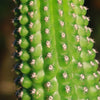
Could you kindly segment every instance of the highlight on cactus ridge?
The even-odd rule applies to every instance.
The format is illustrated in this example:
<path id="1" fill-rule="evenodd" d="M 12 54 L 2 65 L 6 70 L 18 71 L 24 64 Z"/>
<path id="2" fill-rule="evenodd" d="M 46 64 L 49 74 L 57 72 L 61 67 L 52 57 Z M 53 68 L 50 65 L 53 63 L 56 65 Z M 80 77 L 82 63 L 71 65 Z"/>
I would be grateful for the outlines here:
<path id="1" fill-rule="evenodd" d="M 19 76 L 16 80 L 16 84 L 21 88 L 17 91 L 17 95 L 19 99 L 26 100 L 100 100 L 100 71 L 97 70 L 99 62 L 95 59 L 96 53 L 96 51 L 97 50 L 93 49 L 94 40 L 88 37 L 91 35 L 92 29 L 87 26 L 89 21 L 89 18 L 85 16 L 87 12 L 88 9 L 84 6 L 84 0 L 17 0 L 15 1 L 18 5 L 18 6 L 15 10 L 15 15 L 16 17 L 14 21 L 14 24 L 16 28 L 14 32 L 15 37 L 16 39 L 14 43 L 16 50 L 15 56 L 17 63 L 15 67 L 16 72 Z"/>

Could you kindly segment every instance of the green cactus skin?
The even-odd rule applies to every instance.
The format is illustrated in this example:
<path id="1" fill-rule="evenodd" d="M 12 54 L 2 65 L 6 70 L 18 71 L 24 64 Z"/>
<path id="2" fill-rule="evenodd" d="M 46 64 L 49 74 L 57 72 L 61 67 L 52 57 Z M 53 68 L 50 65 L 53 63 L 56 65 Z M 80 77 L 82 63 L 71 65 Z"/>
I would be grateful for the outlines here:
<path id="1" fill-rule="evenodd" d="M 89 37 L 91 34 L 91 28 L 87 27 L 89 20 L 90 19 L 84 15 L 86 15 L 87 9 L 83 4 L 84 4 L 84 0 L 20 0 L 16 0 L 18 6 L 15 10 L 16 19 L 14 20 L 16 28 L 14 32 L 14 34 L 16 39 L 14 43 L 16 49 L 15 58 L 17 59 L 18 63 L 16 68 L 15 68 L 21 78 L 17 80 L 19 80 L 20 85 L 22 88 L 18 94 L 18 98 L 21 98 L 23 100 L 100 100 L 100 71 L 97 71 L 98 66 L 99 62 L 95 59 L 96 54 L 96 50 L 94 49 L 93 48 L 94 41 L 90 38 Z"/>

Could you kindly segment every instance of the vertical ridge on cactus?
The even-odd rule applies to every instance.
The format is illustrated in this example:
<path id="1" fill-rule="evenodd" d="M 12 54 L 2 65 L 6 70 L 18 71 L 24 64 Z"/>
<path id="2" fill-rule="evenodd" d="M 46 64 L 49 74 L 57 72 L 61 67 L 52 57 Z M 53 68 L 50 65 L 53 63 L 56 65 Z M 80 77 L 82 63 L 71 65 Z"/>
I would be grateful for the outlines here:
<path id="1" fill-rule="evenodd" d="M 15 40 L 14 44 L 16 48 L 15 58 L 17 59 L 18 63 L 15 68 L 16 72 L 21 76 L 16 79 L 17 84 L 22 87 L 17 93 L 18 98 L 20 98 L 23 100 L 100 100 L 100 72 L 98 71 L 97 70 L 99 62 L 95 59 L 96 54 L 96 50 L 92 48 L 94 43 L 93 39 L 89 38 L 92 32 L 91 28 L 87 27 L 89 20 L 89 18 L 85 16 L 87 11 L 87 7 L 83 6 L 84 2 L 84 0 L 16 0 L 17 3 L 18 1 L 18 6 L 15 10 L 15 26 L 16 28 L 14 33 L 15 35 L 16 40 Z"/>

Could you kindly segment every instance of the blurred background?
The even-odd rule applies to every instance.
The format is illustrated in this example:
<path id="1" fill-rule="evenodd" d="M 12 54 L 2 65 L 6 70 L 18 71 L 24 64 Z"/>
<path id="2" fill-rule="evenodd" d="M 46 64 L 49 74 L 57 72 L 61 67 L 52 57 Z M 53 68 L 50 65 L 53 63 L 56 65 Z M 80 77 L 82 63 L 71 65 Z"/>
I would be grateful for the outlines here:
<path id="1" fill-rule="evenodd" d="M 13 37 L 12 33 L 14 29 L 14 27 L 12 23 L 12 20 L 14 17 L 13 11 L 12 11 L 16 6 L 13 1 L 14 0 L 0 0 L 0 100 L 16 100 L 15 94 L 16 88 L 15 83 L 14 85 L 14 80 L 16 76 L 15 72 L 13 71 L 13 67 L 15 64 L 14 58 L 13 60 L 11 57 L 11 56 L 14 52 L 15 50 L 13 46 L 12 48 L 12 44 L 14 40 L 14 35 Z M 98 52 L 97 56 L 96 57 L 100 62 L 100 0 L 85 0 L 85 6 L 89 8 L 88 13 L 87 11 L 87 16 L 90 17 L 91 22 L 90 20 L 89 27 L 90 27 L 94 30 L 93 31 L 91 35 L 91 36 L 95 41 L 94 47 Z"/>

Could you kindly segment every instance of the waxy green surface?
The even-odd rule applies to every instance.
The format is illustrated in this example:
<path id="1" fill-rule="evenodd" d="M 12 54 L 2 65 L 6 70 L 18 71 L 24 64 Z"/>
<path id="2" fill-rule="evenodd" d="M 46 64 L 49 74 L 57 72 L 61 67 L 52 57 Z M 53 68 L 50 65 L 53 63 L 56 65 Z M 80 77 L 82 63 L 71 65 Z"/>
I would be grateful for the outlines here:
<path id="1" fill-rule="evenodd" d="M 96 50 L 94 49 L 93 48 L 94 43 L 93 39 L 89 38 L 92 32 L 91 28 L 87 27 L 87 26 L 89 22 L 89 18 L 85 16 L 88 9 L 84 6 L 83 7 L 84 1 L 85 0 L 19 0 L 21 1 L 16 0 L 17 3 L 18 1 L 18 6 L 15 10 L 16 20 L 15 19 L 15 24 L 16 28 L 14 34 L 16 38 L 15 45 L 17 52 L 18 58 L 20 62 L 18 69 L 20 71 L 19 74 L 21 77 L 19 82 L 22 87 L 21 93 L 20 91 L 17 97 L 22 99 L 23 100 L 100 100 L 100 71 L 97 71 L 98 66 L 99 62 L 95 59 L 96 54 Z"/>

